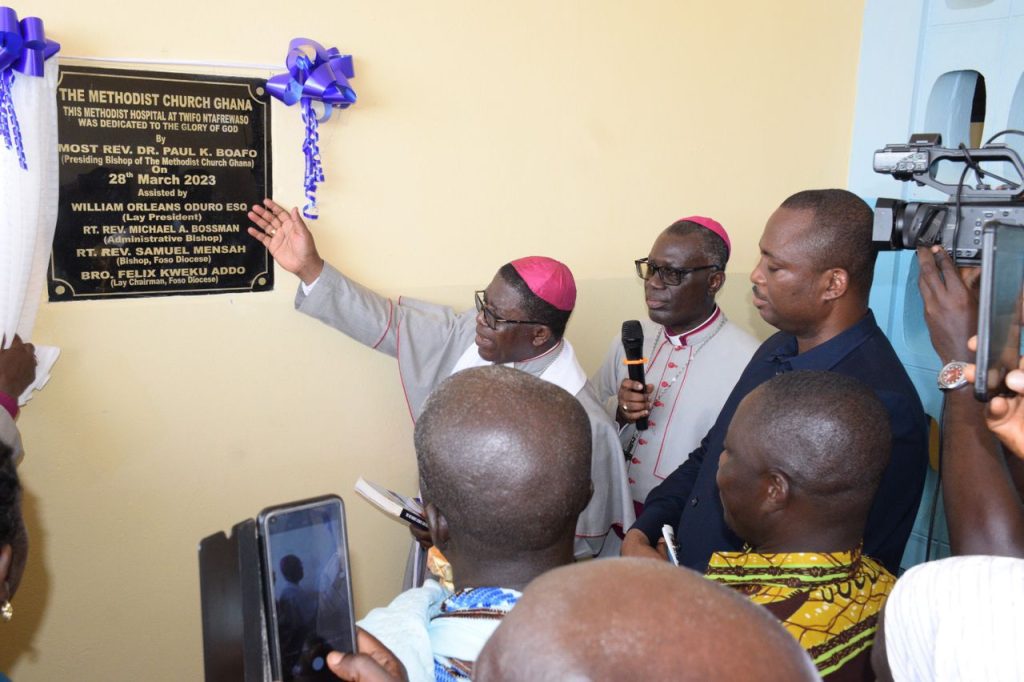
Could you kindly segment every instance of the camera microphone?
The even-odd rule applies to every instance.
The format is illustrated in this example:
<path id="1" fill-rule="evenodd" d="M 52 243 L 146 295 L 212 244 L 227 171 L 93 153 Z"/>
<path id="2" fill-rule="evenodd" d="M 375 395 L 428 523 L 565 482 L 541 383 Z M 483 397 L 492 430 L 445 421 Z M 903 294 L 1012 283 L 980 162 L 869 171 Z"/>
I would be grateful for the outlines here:
<path id="1" fill-rule="evenodd" d="M 643 350 L 643 333 L 641 323 L 637 320 L 629 320 L 622 323 L 622 342 L 625 354 L 625 363 L 628 368 L 629 379 L 641 383 L 646 389 Z M 641 431 L 648 430 L 648 417 L 643 417 L 635 421 L 636 430 Z"/>

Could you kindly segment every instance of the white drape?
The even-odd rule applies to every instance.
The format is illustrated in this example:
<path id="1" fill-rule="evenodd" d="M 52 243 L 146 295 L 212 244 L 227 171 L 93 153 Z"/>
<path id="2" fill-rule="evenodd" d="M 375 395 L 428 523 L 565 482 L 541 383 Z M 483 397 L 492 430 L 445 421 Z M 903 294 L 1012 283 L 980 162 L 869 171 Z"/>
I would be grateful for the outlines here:
<path id="1" fill-rule="evenodd" d="M 31 340 L 51 251 L 58 209 L 57 96 L 58 59 L 54 57 L 46 61 L 44 75 L 38 78 L 16 73 L 12 92 L 13 104 L 19 123 L 28 170 L 20 168 L 17 152 L 0 144 L 0 321 L 5 347 L 9 347 L 16 332 L 25 341 Z M 49 377 L 49 372 L 59 353 L 57 348 L 37 346 L 37 376 L 34 388 L 40 388 Z M 33 391 L 30 387 L 22 397 L 23 404 Z"/>

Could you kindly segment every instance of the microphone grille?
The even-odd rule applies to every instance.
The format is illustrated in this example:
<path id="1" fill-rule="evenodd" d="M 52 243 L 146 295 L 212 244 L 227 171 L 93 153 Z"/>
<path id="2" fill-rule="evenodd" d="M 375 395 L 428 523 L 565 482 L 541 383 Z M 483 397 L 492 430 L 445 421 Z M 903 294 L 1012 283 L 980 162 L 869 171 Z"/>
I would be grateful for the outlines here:
<path id="1" fill-rule="evenodd" d="M 622 323 L 622 338 L 624 342 L 628 341 L 642 343 L 643 339 L 643 332 L 641 324 L 638 320 L 629 320 Z"/>

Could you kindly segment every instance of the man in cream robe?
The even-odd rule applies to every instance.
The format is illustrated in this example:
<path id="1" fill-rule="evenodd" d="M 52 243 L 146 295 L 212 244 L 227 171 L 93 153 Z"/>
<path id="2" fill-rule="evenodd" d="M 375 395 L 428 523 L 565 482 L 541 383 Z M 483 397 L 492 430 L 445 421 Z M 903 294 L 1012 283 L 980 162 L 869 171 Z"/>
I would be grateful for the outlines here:
<path id="1" fill-rule="evenodd" d="M 266 245 L 277 262 L 302 280 L 296 298 L 296 309 L 320 320 L 373 349 L 396 357 L 408 408 L 415 422 L 427 397 L 440 382 L 459 370 L 490 364 L 506 364 L 561 387 L 576 397 L 589 416 L 593 443 L 592 472 L 593 495 L 577 524 L 575 550 L 577 558 L 600 555 L 613 526 L 628 527 L 634 518 L 616 426 L 607 415 L 562 332 L 575 301 L 575 286 L 568 268 L 554 260 L 540 257 L 525 258 L 503 266 L 485 291 L 477 292 L 478 309 L 457 312 L 448 307 L 405 298 L 388 299 L 353 281 L 319 257 L 309 231 L 294 208 L 290 214 L 268 198 L 265 207 L 256 206 L 248 216 L 260 229 L 249 228 L 249 233 Z"/>
<path id="2" fill-rule="evenodd" d="M 642 320 L 645 386 L 629 380 L 622 340 L 616 337 L 600 370 L 592 379 L 600 399 L 621 426 L 620 438 L 627 460 L 628 480 L 638 515 L 649 492 L 674 471 L 698 445 L 713 424 L 759 341 L 728 320 L 714 299 L 724 284 L 731 243 L 723 225 L 705 216 L 692 216 L 680 219 L 664 230 L 654 242 L 647 258 L 637 261 L 637 271 L 643 280 L 649 320 Z M 635 423 L 640 417 L 648 420 L 647 430 L 639 431 Z"/>

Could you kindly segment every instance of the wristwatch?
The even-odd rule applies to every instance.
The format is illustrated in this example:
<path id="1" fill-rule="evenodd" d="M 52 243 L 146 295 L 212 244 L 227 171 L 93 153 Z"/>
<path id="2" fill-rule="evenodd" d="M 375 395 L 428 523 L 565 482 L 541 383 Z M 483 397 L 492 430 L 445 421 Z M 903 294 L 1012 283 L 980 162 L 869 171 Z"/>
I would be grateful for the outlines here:
<path id="1" fill-rule="evenodd" d="M 968 381 L 965 376 L 965 370 L 967 363 L 960 361 L 951 361 L 944 366 L 940 371 L 937 378 L 938 388 L 943 391 L 957 389 L 966 385 Z"/>

